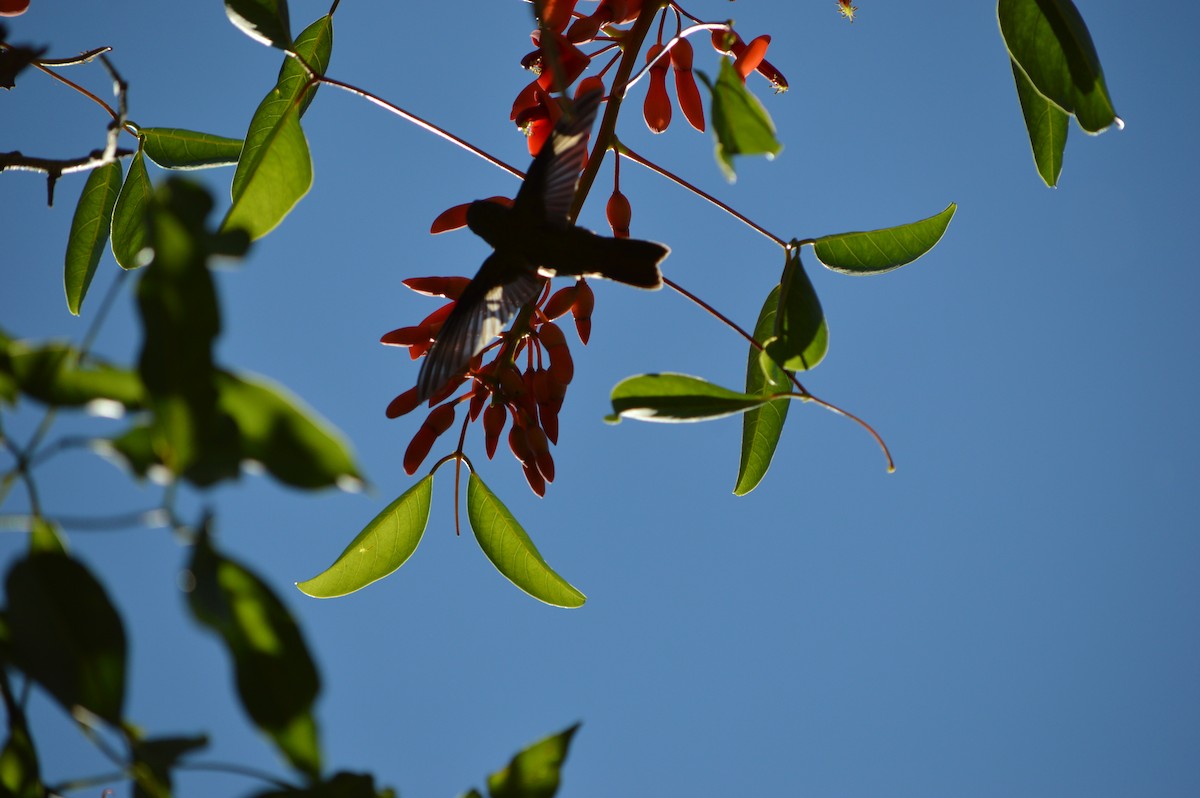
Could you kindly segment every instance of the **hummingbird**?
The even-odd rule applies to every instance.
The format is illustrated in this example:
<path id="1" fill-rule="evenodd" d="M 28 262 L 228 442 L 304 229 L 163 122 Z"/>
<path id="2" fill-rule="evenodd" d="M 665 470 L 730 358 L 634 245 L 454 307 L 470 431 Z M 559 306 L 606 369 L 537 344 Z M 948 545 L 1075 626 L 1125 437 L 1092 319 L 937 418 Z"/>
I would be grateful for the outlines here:
<path id="1" fill-rule="evenodd" d="M 662 277 L 658 265 L 669 253 L 668 246 L 648 241 L 602 236 L 575 225 L 568 219 L 586 152 L 587 141 L 603 92 L 595 89 L 576 98 L 573 114 L 561 117 L 531 165 L 510 208 L 490 201 L 474 201 L 467 209 L 467 226 L 494 249 L 464 290 L 442 326 L 421 367 L 417 381 L 418 402 L 425 401 L 466 368 L 473 357 L 502 332 L 519 310 L 537 297 L 548 279 L 557 276 L 599 277 L 650 290 L 662 288 Z"/>

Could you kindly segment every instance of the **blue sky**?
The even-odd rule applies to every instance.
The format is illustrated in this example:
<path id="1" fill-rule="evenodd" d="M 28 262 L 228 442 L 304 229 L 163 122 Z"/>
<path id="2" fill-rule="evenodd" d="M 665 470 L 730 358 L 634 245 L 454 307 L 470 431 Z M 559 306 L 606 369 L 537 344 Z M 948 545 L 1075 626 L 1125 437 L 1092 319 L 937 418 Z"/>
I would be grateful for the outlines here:
<path id="1" fill-rule="evenodd" d="M 438 472 L 431 522 L 418 552 L 395 576 L 344 599 L 316 602 L 290 587 L 322 569 L 378 510 L 412 483 L 400 461 L 421 417 L 387 420 L 383 408 L 417 376 L 405 352 L 378 345 L 381 333 L 419 320 L 436 306 L 400 285 L 407 276 L 474 273 L 487 248 L 467 232 L 428 236 L 428 223 L 449 205 L 516 190 L 512 177 L 355 98 L 323 89 L 304 121 L 315 164 L 315 188 L 283 225 L 217 278 L 225 315 L 218 360 L 283 382 L 348 435 L 374 488 L 366 494 L 300 494 L 255 477 L 183 500 L 187 511 L 216 507 L 220 545 L 258 570 L 297 614 L 325 678 L 318 710 L 329 768 L 372 771 L 407 796 L 454 795 L 481 780 L 524 744 L 582 719 L 566 769 L 562 795 L 1186 796 L 1200 791 L 1200 528 L 1197 524 L 1196 298 L 1200 291 L 1192 244 L 1200 163 L 1192 141 L 1199 111 L 1185 97 L 1200 75 L 1194 41 L 1200 10 L 1080 1 L 1126 129 L 1088 138 L 1072 126 L 1060 188 L 1046 189 L 1035 174 L 992 3 L 861 3 L 852 26 L 832 2 L 696 2 L 687 9 L 710 20 L 733 13 L 743 37 L 772 33 L 771 58 L 793 87 L 778 98 L 756 83 L 786 148 L 774 162 L 742 160 L 736 185 L 723 183 L 708 138 L 676 123 L 659 138 L 628 112 L 617 132 L 635 150 L 681 173 L 787 239 L 894 225 L 960 205 L 946 238 L 926 258 L 889 275 L 857 279 L 825 271 L 803 253 L 830 324 L 831 354 L 804 384 L 865 418 L 888 440 L 898 465 L 893 475 L 861 429 L 816 407 L 794 406 L 770 475 L 749 497 L 732 496 L 741 427 L 737 418 L 700 425 L 603 424 L 610 387 L 630 373 L 677 370 L 736 387 L 745 375 L 745 344 L 680 296 L 599 284 L 591 345 L 572 345 L 577 374 L 563 411 L 556 483 L 538 500 L 505 452 L 480 470 L 553 566 L 590 598 L 576 612 L 544 607 L 507 584 L 468 536 L 454 537 L 451 472 Z M 525 144 L 507 120 L 531 26 L 526 5 L 511 3 L 341 5 L 330 73 L 425 115 L 521 167 Z M 12 40 L 50 43 L 55 57 L 110 44 L 137 122 L 240 136 L 280 60 L 229 25 L 219 4 L 35 3 L 10 25 Z M 176 579 L 188 553 L 164 530 L 72 533 L 71 548 L 97 570 L 125 616 L 132 643 L 130 718 L 154 734 L 212 732 L 206 760 L 284 771 L 236 705 L 225 653 L 190 621 Z M 664 272 L 749 327 L 783 264 L 779 248 L 655 176 L 626 163 L 621 185 L 633 204 L 633 234 L 671 245 Z M 69 318 L 62 297 L 62 252 L 82 178 L 63 178 L 52 210 L 35 175 L 0 176 L 0 324 L 21 336 L 79 338 L 89 319 Z M 84 99 L 34 74 L 0 98 L 0 149 L 67 157 L 100 146 L 104 117 Z M 78 452 L 48 464 L 41 482 L 47 509 L 67 516 L 151 507 L 159 493 Z M 33 728 L 51 781 L 109 770 L 63 715 L 35 690 Z M 101 354 L 130 363 L 139 347 L 132 298 L 126 290 L 97 344 Z M 183 795 L 244 794 L 261 786 L 245 778 L 197 772 L 180 780 Z M 602 231 L 605 169 L 580 221 Z M 5 429 L 24 441 L 41 416 L 26 404 Z M 326 11 L 320 3 L 291 3 L 296 30 Z M 226 198 L 230 170 L 191 174 Z M 94 304 L 118 270 L 107 255 L 91 291 Z M 66 421 L 58 430 L 112 433 L 116 424 Z M 107 93 L 101 69 L 81 67 L 70 75 Z M 3 562 L 21 555 L 23 536 L 0 535 Z M 697 46 L 697 68 L 715 72 L 716 54 Z M 0 512 L 26 510 L 18 490 Z"/>

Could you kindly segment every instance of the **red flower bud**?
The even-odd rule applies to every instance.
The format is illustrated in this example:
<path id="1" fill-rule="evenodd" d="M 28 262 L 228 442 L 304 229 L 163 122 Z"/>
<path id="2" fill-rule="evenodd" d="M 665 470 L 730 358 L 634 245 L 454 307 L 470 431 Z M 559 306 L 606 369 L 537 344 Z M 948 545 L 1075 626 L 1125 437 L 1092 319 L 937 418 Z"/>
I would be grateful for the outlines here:
<path id="1" fill-rule="evenodd" d="M 418 396 L 416 386 L 394 398 L 389 404 L 386 410 L 386 418 L 396 418 L 404 415 L 412 411 L 419 403 Z"/>
<path id="2" fill-rule="evenodd" d="M 693 128 L 701 132 L 705 132 L 705 122 L 702 99 L 692 70 L 693 52 L 690 42 L 685 39 L 676 43 L 671 52 L 671 61 L 675 78 L 676 95 L 683 114 Z"/>
<path id="3" fill-rule="evenodd" d="M 733 65 L 735 70 L 741 77 L 744 82 L 750 72 L 755 71 L 763 59 L 771 40 L 769 34 L 756 37 L 736 58 Z"/>
<path id="4" fill-rule="evenodd" d="M 577 100 L 582 96 L 594 90 L 604 91 L 604 83 L 601 77 L 593 75 L 583 79 L 577 86 L 573 97 Z"/>
<path id="5" fill-rule="evenodd" d="M 547 320 L 552 320 L 558 318 L 567 312 L 574 303 L 577 291 L 576 286 L 572 285 L 561 289 L 551 296 L 544 306 L 542 311 Z"/>
<path id="6" fill-rule="evenodd" d="M 672 113 L 671 104 L 666 85 L 666 73 L 669 59 L 663 58 L 650 67 L 650 81 L 643 107 L 644 118 L 650 130 L 656 134 L 664 132 L 670 124 Z M 651 61 L 664 49 L 662 44 L 653 44 L 647 51 L 647 63 Z"/>
<path id="7" fill-rule="evenodd" d="M 443 433 L 453 424 L 455 413 L 454 404 L 446 404 L 435 408 L 429 415 L 409 444 L 403 459 L 403 466 L 407 474 L 412 475 L 419 467 L 428 454 L 434 442 Z"/>
<path id="8" fill-rule="evenodd" d="M 577 285 L 577 294 L 575 302 L 572 306 L 572 314 L 574 318 L 577 333 L 582 343 L 586 345 L 590 337 L 591 327 L 591 321 L 594 305 L 594 293 L 585 280 L 578 280 Z"/>
<path id="9" fill-rule="evenodd" d="M 485 447 L 487 456 L 490 460 L 494 456 L 500 434 L 507 420 L 507 411 L 503 404 L 493 403 L 486 408 L 483 413 L 483 424 L 485 435 Z"/>
<path id="10" fill-rule="evenodd" d="M 711 35 L 711 40 L 713 48 L 719 53 L 724 54 L 731 54 L 736 57 L 744 50 L 745 45 L 741 38 L 735 31 L 729 30 L 714 30 Z"/>
<path id="11" fill-rule="evenodd" d="M 615 238 L 628 238 L 630 234 L 631 208 L 629 201 L 618 189 L 614 189 L 606 205 L 606 215 Z"/>
<path id="12" fill-rule="evenodd" d="M 555 472 L 553 460 L 549 450 L 549 445 L 545 434 L 538 426 L 531 426 L 525 429 L 526 440 L 538 470 L 547 482 L 553 482 Z"/>

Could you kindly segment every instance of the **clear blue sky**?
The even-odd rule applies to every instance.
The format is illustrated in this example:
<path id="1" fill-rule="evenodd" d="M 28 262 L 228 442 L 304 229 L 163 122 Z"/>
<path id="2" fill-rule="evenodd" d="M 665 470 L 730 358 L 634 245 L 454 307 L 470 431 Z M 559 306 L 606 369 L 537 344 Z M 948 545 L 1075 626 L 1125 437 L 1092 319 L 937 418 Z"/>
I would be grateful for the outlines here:
<path id="1" fill-rule="evenodd" d="M 241 264 L 219 273 L 224 322 L 219 361 L 282 381 L 349 436 L 375 489 L 364 495 L 294 493 L 258 477 L 183 500 L 188 511 L 215 506 L 220 544 L 260 572 L 297 613 L 325 678 L 318 710 L 329 767 L 372 771 L 407 796 L 449 796 L 477 784 L 522 745 L 581 719 L 562 795 L 1061 796 L 1194 796 L 1200 792 L 1200 528 L 1197 521 L 1196 302 L 1200 287 L 1192 237 L 1198 197 L 1196 8 L 1080 0 L 1126 129 L 1088 138 L 1072 126 L 1060 188 L 1047 190 L 1035 175 L 992 3 L 860 3 L 853 26 L 838 16 L 834 2 L 695 2 L 687 8 L 706 19 L 733 13 L 743 36 L 772 33 L 771 59 L 792 81 L 783 97 L 756 83 L 787 148 L 774 162 L 741 162 L 738 184 L 726 186 L 711 158 L 711 140 L 677 122 L 655 138 L 631 112 L 617 131 L 636 150 L 691 178 L 786 238 L 902 224 L 960 204 L 947 236 L 929 256 L 891 275 L 850 279 L 807 263 L 830 322 L 831 354 L 805 384 L 868 419 L 889 441 L 899 469 L 890 476 L 870 438 L 842 418 L 796 405 L 770 475 L 750 497 L 734 498 L 740 421 L 681 426 L 601 423 L 612 384 L 634 372 L 683 371 L 736 387 L 745 373 L 745 344 L 680 297 L 599 285 L 591 346 L 573 345 L 577 376 L 563 411 L 557 480 L 539 501 L 505 452 L 481 474 L 524 524 L 549 562 L 590 598 L 577 612 L 549 608 L 516 591 L 491 568 L 470 536 L 454 538 L 450 471 L 439 472 L 430 527 L 415 557 L 395 576 L 343 600 L 312 601 L 290 587 L 321 570 L 380 508 L 410 485 L 400 460 L 420 417 L 387 421 L 383 407 L 416 379 L 406 353 L 377 344 L 382 332 L 417 321 L 436 306 L 400 286 L 406 276 L 474 273 L 487 249 L 467 232 L 429 237 L 428 223 L 449 205 L 516 190 L 513 178 L 352 97 L 323 89 L 304 121 L 317 171 L 311 196 Z M 527 5 L 509 2 L 341 4 L 330 73 L 424 114 L 522 167 L 525 144 L 507 120 L 531 26 Z M 142 125 L 191 127 L 239 137 L 281 60 L 231 27 L 219 4 L 35 2 L 29 14 L 9 22 L 12 40 L 46 42 L 57 57 L 106 44 L 130 85 L 130 117 Z M 71 534 L 72 549 L 98 570 L 125 616 L 133 643 L 129 716 L 153 734 L 212 732 L 204 759 L 282 771 L 273 751 L 240 714 L 225 653 L 189 620 L 176 577 L 188 553 L 163 530 Z M 631 163 L 621 172 L 636 235 L 670 244 L 666 273 L 749 326 L 783 264 L 776 246 Z M 81 177 L 63 178 L 52 210 L 35 175 L 0 175 L 0 325 L 25 337 L 80 336 L 88 320 L 68 317 L 62 295 L 62 253 Z M 79 96 L 32 73 L 0 98 L 0 149 L 67 157 L 101 145 L 104 116 Z M 80 453 L 61 456 L 42 475 L 47 509 L 73 515 L 141 509 L 156 502 L 157 488 L 132 488 L 113 466 Z M 32 722 L 51 781 L 109 769 L 55 707 L 37 695 Z M 132 299 L 126 292 L 97 348 L 128 363 L 138 351 Z M 244 794 L 260 786 L 247 779 L 197 773 L 180 781 L 183 795 Z M 5 428 L 24 441 L 41 414 L 27 406 Z M 322 3 L 292 2 L 296 31 L 326 11 Z M 92 289 L 91 311 L 118 269 L 108 254 Z M 602 230 L 603 187 L 591 196 L 581 221 Z M 232 173 L 192 173 L 224 199 Z M 109 90 L 99 67 L 70 72 L 98 92 Z M 0 535 L 0 560 L 19 557 L 23 536 Z M 698 46 L 697 68 L 716 70 L 715 53 Z M 113 421 L 60 427 L 111 433 Z M 18 490 L 0 512 L 25 510 Z"/>

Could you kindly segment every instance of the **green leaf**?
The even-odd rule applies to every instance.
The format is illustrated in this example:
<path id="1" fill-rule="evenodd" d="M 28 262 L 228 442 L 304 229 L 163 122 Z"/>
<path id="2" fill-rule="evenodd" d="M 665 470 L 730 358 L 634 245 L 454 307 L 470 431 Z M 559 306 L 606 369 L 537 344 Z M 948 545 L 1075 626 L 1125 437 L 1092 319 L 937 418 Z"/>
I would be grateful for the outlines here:
<path id="1" fill-rule="evenodd" d="M 715 141 L 715 157 L 727 180 L 732 183 L 736 178 L 732 158 L 737 155 L 764 155 L 770 160 L 783 149 L 776 137 L 774 124 L 762 104 L 746 87 L 744 82 L 734 69 L 732 59 L 723 58 L 715 85 L 701 70 L 696 72 L 712 92 L 711 117 Z"/>
<path id="2" fill-rule="evenodd" d="M 288 7 L 286 0 L 225 0 L 225 7 L 228 18 L 247 35 L 259 42 L 282 49 L 289 49 L 292 44 Z"/>
<path id="3" fill-rule="evenodd" d="M 762 396 L 739 393 L 692 376 L 674 373 L 655 373 L 639 375 L 627 378 L 614 387 L 611 396 L 614 413 L 605 419 L 614 423 L 625 417 L 654 422 L 689 422 L 714 419 L 746 411 L 769 401 Z"/>
<path id="4" fill-rule="evenodd" d="M 145 154 L 158 166 L 169 169 L 190 170 L 232 165 L 237 163 L 242 151 L 243 140 L 189 130 L 173 128 L 140 128 L 139 133 Z"/>
<path id="5" fill-rule="evenodd" d="M 16 665 L 57 699 L 69 712 L 78 705 L 110 723 L 118 724 L 121 719 L 125 686 L 126 639 L 121 619 L 101 585 L 81 563 L 61 554 L 36 552 L 12 566 L 6 581 L 8 604 L 7 611 L 12 655 Z"/>
<path id="6" fill-rule="evenodd" d="M 24 713 L 18 704 L 8 704 L 8 737 L 3 749 L 0 753 L 0 794 L 14 798 L 43 798 L 46 794 L 40 779 L 40 769 L 36 750 L 29 732 Z M 0 679 L 7 679 L 7 675 L 0 675 Z"/>
<path id="7" fill-rule="evenodd" d="M 145 265 L 149 258 L 147 227 L 147 208 L 152 192 L 152 188 L 144 161 L 143 151 L 139 150 L 134 157 L 115 205 L 112 217 L 112 250 L 117 263 L 124 269 L 134 269 Z"/>
<path id="8" fill-rule="evenodd" d="M 486 781 L 491 798 L 553 798 L 559 789 L 561 770 L 569 751 L 571 741 L 580 724 L 577 723 L 526 748 L 514 756 L 505 768 L 490 775 Z"/>
<path id="9" fill-rule="evenodd" d="M 753 490 L 765 476 L 778 443 L 791 400 L 777 399 L 750 409 L 744 412 L 740 461 L 734 494 L 741 496 Z M 769 395 L 790 390 L 788 374 L 771 359 L 761 360 L 759 348 L 750 346 L 747 365 L 745 393 L 751 395 Z M 769 294 L 762 307 L 754 331 L 754 339 L 762 343 L 774 336 L 781 286 L 776 286 Z"/>
<path id="10" fill-rule="evenodd" d="M 373 775 L 346 772 L 342 771 L 321 782 L 305 788 L 291 788 L 283 790 L 270 790 L 256 794 L 255 798 L 395 798 L 394 790 L 375 788 Z"/>
<path id="11" fill-rule="evenodd" d="M 270 737 L 292 765 L 312 779 L 320 773 L 320 753 L 316 725 L 310 709 L 320 689 L 319 677 L 299 629 L 284 605 L 257 575 L 213 549 L 206 524 L 195 545 L 190 568 L 196 585 L 189 595 L 189 607 L 198 621 L 219 634 L 233 659 L 239 696 L 251 720 Z"/>
<path id="12" fill-rule="evenodd" d="M 1037 170 L 1046 184 L 1053 188 L 1056 184 L 1061 172 L 1068 129 L 1069 116 L 1039 93 L 1016 63 L 1010 59 L 1019 100 L 1028 133 Z"/>
<path id="13" fill-rule="evenodd" d="M 170 798 L 172 791 L 171 769 L 188 753 L 206 747 L 208 743 L 208 737 L 201 735 L 193 737 L 173 737 L 131 741 L 131 751 L 133 760 L 134 798 Z"/>
<path id="14" fill-rule="evenodd" d="M 211 351 L 221 327 L 215 290 L 207 264 L 210 237 L 204 223 L 212 207 L 212 199 L 199 187 L 174 177 L 157 191 L 149 213 L 153 260 L 143 271 L 137 294 L 143 329 L 143 343 L 138 369 L 153 413 L 152 444 L 157 456 L 175 474 L 183 474 L 191 464 L 202 460 L 214 449 L 229 449 L 236 430 L 231 420 L 217 411 L 216 375 Z"/>
<path id="15" fill-rule="evenodd" d="M 221 372 L 216 375 L 220 409 L 235 421 L 240 435 L 242 458 L 260 462 L 271 475 L 285 484 L 304 489 L 313 489 L 337 485 L 352 490 L 361 487 L 362 479 L 347 444 L 334 429 L 283 387 L 253 375 Z"/>
<path id="16" fill-rule="evenodd" d="M 57 555 L 67 555 L 67 549 L 58 526 L 44 518 L 38 516 L 33 518 L 31 526 L 30 547 L 30 553 L 41 553 Z"/>
<path id="17" fill-rule="evenodd" d="M 79 316 L 82 304 L 107 241 L 113 210 L 121 183 L 122 169 L 120 161 L 113 161 L 91 170 L 74 213 L 65 256 L 64 282 L 68 308 L 72 314 Z"/>
<path id="18" fill-rule="evenodd" d="M 934 216 L 908 224 L 865 232 L 852 232 L 821 237 L 814 241 L 814 252 L 821 263 L 834 271 L 853 275 L 882 273 L 899 267 L 916 260 L 934 247 L 945 232 L 957 208 L 952 202 L 946 209 Z"/>
<path id="19" fill-rule="evenodd" d="M 502 502 L 496 497 L 477 475 L 472 472 L 469 478 L 467 492 L 468 517 L 474 534 L 482 550 L 498 571 L 520 589 L 537 599 L 553 606 L 576 609 L 585 603 L 586 597 L 549 567 L 525 531 Z"/>
<path id="20" fill-rule="evenodd" d="M 822 361 L 828 350 L 828 327 L 818 298 L 800 260 L 799 247 L 789 252 L 781 280 L 779 310 L 776 319 L 775 336 L 766 343 L 761 370 L 767 373 L 772 362 L 792 371 L 800 371 L 812 369 Z"/>
<path id="21" fill-rule="evenodd" d="M 100 400 L 116 402 L 130 410 L 143 406 L 145 398 L 141 381 L 134 371 L 113 366 L 97 358 L 90 358 L 84 363 L 79 363 L 79 352 L 68 344 L 53 342 L 37 346 L 24 342 L 13 342 L 8 347 L 8 369 L 20 391 L 27 396 L 50 406 L 67 407 L 79 407 Z"/>
<path id="22" fill-rule="evenodd" d="M 406 562 L 415 551 L 427 526 L 430 511 L 433 477 L 431 473 L 392 502 L 365 527 L 326 570 L 311 579 L 297 584 L 297 589 L 314 598 L 329 598 L 347 595 L 391 574 Z"/>
<path id="23" fill-rule="evenodd" d="M 1072 0 L 999 0 L 997 12 L 1001 33 L 1013 61 L 1017 64 L 1040 94 L 1066 112 L 1075 116 L 1082 129 L 1090 133 L 1100 133 L 1115 122 L 1120 124 L 1108 94 L 1098 56 L 1086 25 Z"/>
<path id="24" fill-rule="evenodd" d="M 256 240 L 274 229 L 308 191 L 312 183 L 312 166 L 308 148 L 299 120 L 314 95 L 315 88 L 304 94 L 308 78 L 302 66 L 289 56 L 281 68 L 276 85 L 260 104 L 251 121 L 231 189 L 233 203 L 222 226 L 225 230 L 242 228 Z M 297 40 L 295 52 L 311 66 L 322 74 L 327 69 L 332 47 L 332 20 L 327 16 L 308 26 Z"/>

